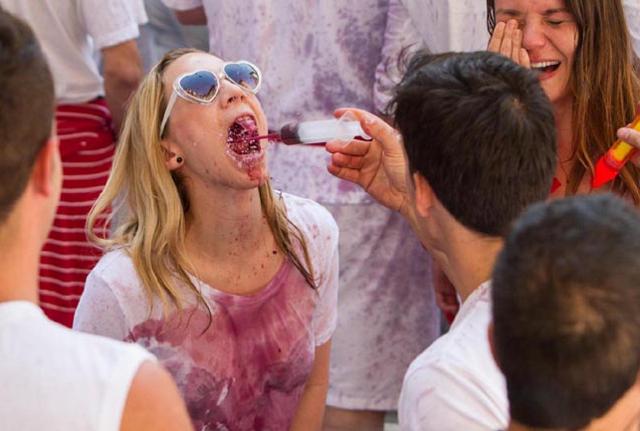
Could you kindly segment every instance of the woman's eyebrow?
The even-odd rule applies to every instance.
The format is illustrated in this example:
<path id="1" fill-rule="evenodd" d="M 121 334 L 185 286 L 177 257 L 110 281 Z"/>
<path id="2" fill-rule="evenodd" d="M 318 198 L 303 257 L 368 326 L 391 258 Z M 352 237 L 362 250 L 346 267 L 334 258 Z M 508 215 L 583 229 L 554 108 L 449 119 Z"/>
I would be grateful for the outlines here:
<path id="1" fill-rule="evenodd" d="M 520 16 L 524 14 L 520 11 L 515 9 L 506 9 L 502 8 L 504 9 L 499 9 L 496 11 L 496 15 L 501 14 L 507 15 L 510 16 Z"/>
<path id="2" fill-rule="evenodd" d="M 549 9 L 544 12 L 543 15 L 544 16 L 548 16 L 560 13 L 570 13 L 568 9 L 566 8 L 552 8 L 554 9 Z"/>
<path id="3" fill-rule="evenodd" d="M 496 10 L 496 15 L 501 14 L 510 16 L 514 16 L 514 17 L 523 15 L 523 12 L 515 9 L 508 9 L 505 8 Z M 554 8 L 545 10 L 542 14 L 544 16 L 548 16 L 553 15 L 559 13 L 569 13 L 569 9 L 562 7 L 564 8 Z"/>

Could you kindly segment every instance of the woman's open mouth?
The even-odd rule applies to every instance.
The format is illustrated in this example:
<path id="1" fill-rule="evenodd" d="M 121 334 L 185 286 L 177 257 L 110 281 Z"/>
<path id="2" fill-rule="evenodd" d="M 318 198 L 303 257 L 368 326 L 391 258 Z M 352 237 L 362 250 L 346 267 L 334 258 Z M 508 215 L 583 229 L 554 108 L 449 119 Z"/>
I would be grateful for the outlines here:
<path id="1" fill-rule="evenodd" d="M 237 164 L 239 168 L 246 170 L 260 161 L 264 155 L 264 151 L 259 140 L 254 139 L 260 135 L 255 118 L 251 115 L 247 114 L 238 117 L 228 129 L 227 146 L 226 154 L 232 158 Z"/>
<path id="2" fill-rule="evenodd" d="M 531 68 L 535 71 L 539 73 L 541 77 L 547 77 L 557 71 L 561 64 L 561 61 L 544 61 L 542 62 L 536 62 L 531 64 Z"/>
<path id="3" fill-rule="evenodd" d="M 259 141 L 254 138 L 259 136 L 257 125 L 254 118 L 250 115 L 244 115 L 237 118 L 231 126 L 228 131 L 227 145 L 231 151 L 241 156 L 257 153 L 261 151 L 261 146 Z"/>

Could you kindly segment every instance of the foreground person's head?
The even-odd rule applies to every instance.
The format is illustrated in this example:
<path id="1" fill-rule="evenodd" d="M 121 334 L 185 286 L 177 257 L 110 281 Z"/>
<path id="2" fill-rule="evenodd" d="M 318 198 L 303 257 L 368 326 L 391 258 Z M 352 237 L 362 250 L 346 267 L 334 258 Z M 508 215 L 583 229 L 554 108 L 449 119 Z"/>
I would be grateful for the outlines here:
<path id="1" fill-rule="evenodd" d="M 582 429 L 600 417 L 599 429 L 622 430 L 640 414 L 640 391 L 638 381 L 640 366 L 640 217 L 633 207 L 611 195 L 592 195 L 539 204 L 529 209 L 515 225 L 496 264 L 493 276 L 493 343 L 496 360 L 506 377 L 511 416 L 514 422 L 533 429 Z"/>
<path id="2" fill-rule="evenodd" d="M 58 142 L 53 130 L 54 108 L 54 85 L 47 63 L 33 32 L 25 23 L 0 9 L 0 108 L 0 237 L 5 251 L 16 246 L 32 247 L 28 254 L 37 254 L 49 231 L 59 198 L 62 174 L 58 149 Z M 24 234 L 29 237 L 29 241 L 25 241 Z"/>

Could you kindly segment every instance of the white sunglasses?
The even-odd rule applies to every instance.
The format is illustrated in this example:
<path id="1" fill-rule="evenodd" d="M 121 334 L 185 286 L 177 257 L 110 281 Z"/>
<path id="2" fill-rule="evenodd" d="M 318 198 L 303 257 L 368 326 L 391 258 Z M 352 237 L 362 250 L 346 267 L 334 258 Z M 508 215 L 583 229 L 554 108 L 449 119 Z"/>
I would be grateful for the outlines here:
<path id="1" fill-rule="evenodd" d="M 190 102 L 201 104 L 211 104 L 219 92 L 220 86 L 220 79 L 224 78 L 241 88 L 254 94 L 258 93 L 262 80 L 262 76 L 258 67 L 248 61 L 224 62 L 220 78 L 214 73 L 208 70 L 201 69 L 194 72 L 186 73 L 177 77 L 173 84 L 173 90 L 164 113 L 160 128 L 160 136 L 162 137 L 168 119 L 178 96 Z"/>

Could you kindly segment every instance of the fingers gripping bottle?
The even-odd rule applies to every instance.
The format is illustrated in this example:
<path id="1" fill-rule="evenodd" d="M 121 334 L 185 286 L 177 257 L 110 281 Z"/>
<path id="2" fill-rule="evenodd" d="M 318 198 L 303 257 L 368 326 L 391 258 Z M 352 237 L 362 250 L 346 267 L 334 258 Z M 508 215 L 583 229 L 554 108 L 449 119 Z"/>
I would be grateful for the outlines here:
<path id="1" fill-rule="evenodd" d="M 595 171 L 592 181 L 592 188 L 595 189 L 601 187 L 614 179 L 618 175 L 620 171 L 629 160 L 637 151 L 635 147 L 628 143 L 622 140 L 618 140 L 610 148 L 598 161 L 595 167 Z M 640 111 L 629 127 L 640 132 Z"/>

